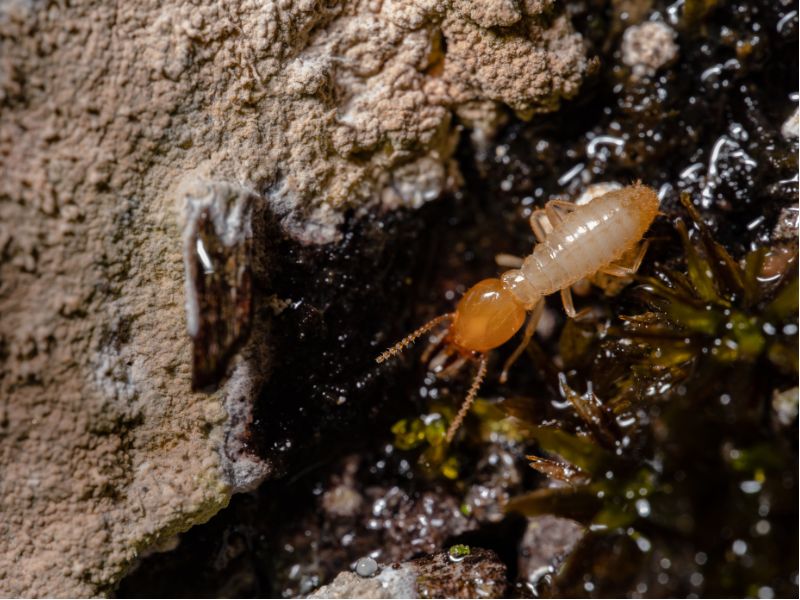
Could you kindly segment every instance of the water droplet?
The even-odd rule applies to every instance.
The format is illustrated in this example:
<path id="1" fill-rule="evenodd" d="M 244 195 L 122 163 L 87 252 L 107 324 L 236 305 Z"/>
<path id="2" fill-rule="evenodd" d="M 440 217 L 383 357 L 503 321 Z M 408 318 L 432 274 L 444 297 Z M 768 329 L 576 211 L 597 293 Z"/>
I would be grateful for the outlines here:
<path id="1" fill-rule="evenodd" d="M 362 577 L 372 577 L 377 572 L 378 568 L 378 564 L 373 558 L 369 557 L 365 557 L 358 560 L 355 569 L 357 574 Z"/>

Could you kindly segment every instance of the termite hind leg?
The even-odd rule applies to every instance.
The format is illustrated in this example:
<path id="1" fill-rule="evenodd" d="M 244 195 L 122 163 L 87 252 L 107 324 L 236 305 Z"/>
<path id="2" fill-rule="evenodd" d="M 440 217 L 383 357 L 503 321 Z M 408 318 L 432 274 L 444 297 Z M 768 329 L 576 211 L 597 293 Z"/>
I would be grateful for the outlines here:
<path id="1" fill-rule="evenodd" d="M 599 272 L 615 277 L 624 278 L 628 277 L 635 272 L 629 267 L 618 265 L 612 263 L 601 268 Z"/>
<path id="2" fill-rule="evenodd" d="M 476 397 L 482 382 L 485 377 L 487 368 L 488 358 L 486 354 L 481 354 L 478 371 L 473 381 L 465 399 L 459 411 L 447 430 L 446 437 L 446 443 L 451 443 L 453 439 Z"/>
<path id="3" fill-rule="evenodd" d="M 544 305 L 544 300 L 540 299 L 534 307 L 528 319 L 524 332 L 522 341 L 508 358 L 505 363 L 499 379 L 500 383 L 506 383 L 508 376 L 508 372 L 510 368 L 529 345 L 530 341 L 534 334 L 543 313 Z"/>
<path id="4" fill-rule="evenodd" d="M 637 272 L 642 263 L 646 253 L 649 247 L 649 240 L 643 240 L 640 245 L 638 252 L 630 268 L 633 273 Z"/>
<path id="5" fill-rule="evenodd" d="M 637 272 L 643 260 L 649 246 L 649 240 L 645 240 L 640 243 L 637 251 L 632 259 L 627 259 L 628 265 L 625 260 L 616 263 L 612 263 L 599 270 L 608 275 L 624 278 L 629 277 Z"/>
<path id="6" fill-rule="evenodd" d="M 436 317 L 413 332 L 388 349 L 376 358 L 376 363 L 381 363 L 398 354 L 408 347 L 417 339 L 445 320 L 449 320 L 453 318 L 453 312 Z"/>
<path id="7" fill-rule="evenodd" d="M 520 257 L 513 255 L 504 253 L 500 253 L 495 256 L 495 260 L 496 264 L 500 267 L 514 269 L 520 268 L 523 264 L 524 260 Z"/>

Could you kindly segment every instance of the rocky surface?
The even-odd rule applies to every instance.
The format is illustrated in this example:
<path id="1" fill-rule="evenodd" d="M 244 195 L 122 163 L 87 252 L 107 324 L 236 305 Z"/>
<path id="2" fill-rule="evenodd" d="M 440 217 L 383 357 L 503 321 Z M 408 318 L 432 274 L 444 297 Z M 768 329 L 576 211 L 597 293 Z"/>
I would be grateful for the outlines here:
<path id="1" fill-rule="evenodd" d="M 13 0 L 0 6 L 0 466 L 0 595 L 93 595 L 108 592 L 137 556 L 219 511 L 234 491 L 252 488 L 270 472 L 269 461 L 253 454 L 246 442 L 252 396 L 268 373 L 268 323 L 259 319 L 253 288 L 280 257 L 259 255 L 265 222 L 306 243 L 335 242 L 345 208 L 418 206 L 459 181 L 450 160 L 455 132 L 452 110 L 468 104 L 480 107 L 488 124 L 503 103 L 523 115 L 554 108 L 560 98 L 574 95 L 586 66 L 581 40 L 551 2 L 499 0 L 501 23 L 458 2 L 406 1 L 233 1 L 201 6 L 143 0 L 117 5 L 88 0 L 66 6 Z"/>
<path id="2" fill-rule="evenodd" d="M 507 592 L 506 568 L 493 552 L 481 549 L 463 547 L 464 556 L 453 552 L 444 552 L 399 564 L 382 566 L 374 577 L 363 577 L 348 571 L 340 573 L 331 584 L 322 587 L 307 597 L 312 598 L 503 598 Z"/>
<path id="3" fill-rule="evenodd" d="M 277 567 L 274 575 L 284 596 L 303 595 L 323 582 L 331 580 L 343 566 L 357 560 L 359 556 L 369 555 L 382 563 L 391 564 L 408 560 L 421 554 L 433 554 L 442 549 L 448 539 L 475 529 L 478 521 L 463 514 L 459 496 L 442 488 L 413 492 L 401 486 L 369 486 L 359 491 L 359 458 L 352 456 L 345 458 L 342 475 L 334 475 L 312 509 L 291 518 L 283 525 L 275 524 L 270 532 L 278 539 L 268 552 L 282 550 L 276 557 Z"/>
<path id="4" fill-rule="evenodd" d="M 575 521 L 550 515 L 529 518 L 525 533 L 520 543 L 518 566 L 520 577 L 532 591 L 536 590 L 540 583 L 556 571 L 558 567 L 570 553 L 576 545 L 584 533 L 584 527 Z"/>

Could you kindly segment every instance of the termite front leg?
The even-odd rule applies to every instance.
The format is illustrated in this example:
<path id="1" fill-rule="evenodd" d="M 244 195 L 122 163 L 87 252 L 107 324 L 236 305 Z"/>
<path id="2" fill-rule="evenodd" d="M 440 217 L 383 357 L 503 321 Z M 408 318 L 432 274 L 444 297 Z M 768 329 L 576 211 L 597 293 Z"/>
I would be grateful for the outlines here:
<path id="1" fill-rule="evenodd" d="M 445 380 L 449 379 L 463 367 L 467 362 L 468 358 L 464 356 L 459 356 L 450 364 L 444 367 L 437 375 L 440 378 Z"/>
<path id="2" fill-rule="evenodd" d="M 506 361 L 499 379 L 500 383 L 506 383 L 508 376 L 508 372 L 510 368 L 516 361 L 529 344 L 534 334 L 543 313 L 544 305 L 544 300 L 540 299 L 533 308 L 525 328 L 522 341 Z"/>

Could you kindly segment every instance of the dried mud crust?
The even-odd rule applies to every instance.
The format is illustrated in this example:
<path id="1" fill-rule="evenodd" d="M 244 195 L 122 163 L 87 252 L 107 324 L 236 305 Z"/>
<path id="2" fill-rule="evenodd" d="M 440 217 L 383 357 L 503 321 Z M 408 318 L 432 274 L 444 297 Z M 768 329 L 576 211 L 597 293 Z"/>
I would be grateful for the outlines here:
<path id="1" fill-rule="evenodd" d="M 490 23 L 451 4 L 427 0 L 370 2 L 232 2 L 202 6 L 139 0 L 117 6 L 88 0 L 68 7 L 13 0 L 0 6 L 0 433 L 0 592 L 4 595 L 94 595 L 108 592 L 139 554 L 220 510 L 235 489 L 249 489 L 269 473 L 270 465 L 242 442 L 251 418 L 250 402 L 270 368 L 267 348 L 240 339 L 250 326 L 268 340 L 268 323 L 255 319 L 222 341 L 244 345 L 227 370 L 234 375 L 214 391 L 191 391 L 193 350 L 187 333 L 184 280 L 186 231 L 211 232 L 219 238 L 218 256 L 240 258 L 257 244 L 258 224 L 246 221 L 265 212 L 280 222 L 284 234 L 307 243 L 336 241 L 345 208 L 417 206 L 458 183 L 450 158 L 455 135 L 451 111 L 466 102 L 478 102 L 489 114 L 503 103 L 523 113 L 554 108 L 559 98 L 574 95 L 586 65 L 581 40 L 551 2 L 504 2 L 504 23 Z M 237 206 L 244 206 L 245 219 L 197 228 L 196 215 L 226 215 Z M 515 73 L 531 74 L 521 80 L 508 77 L 512 54 Z M 226 289 L 224 276 L 212 289 Z M 199 201 L 208 211 L 192 212 Z"/>

